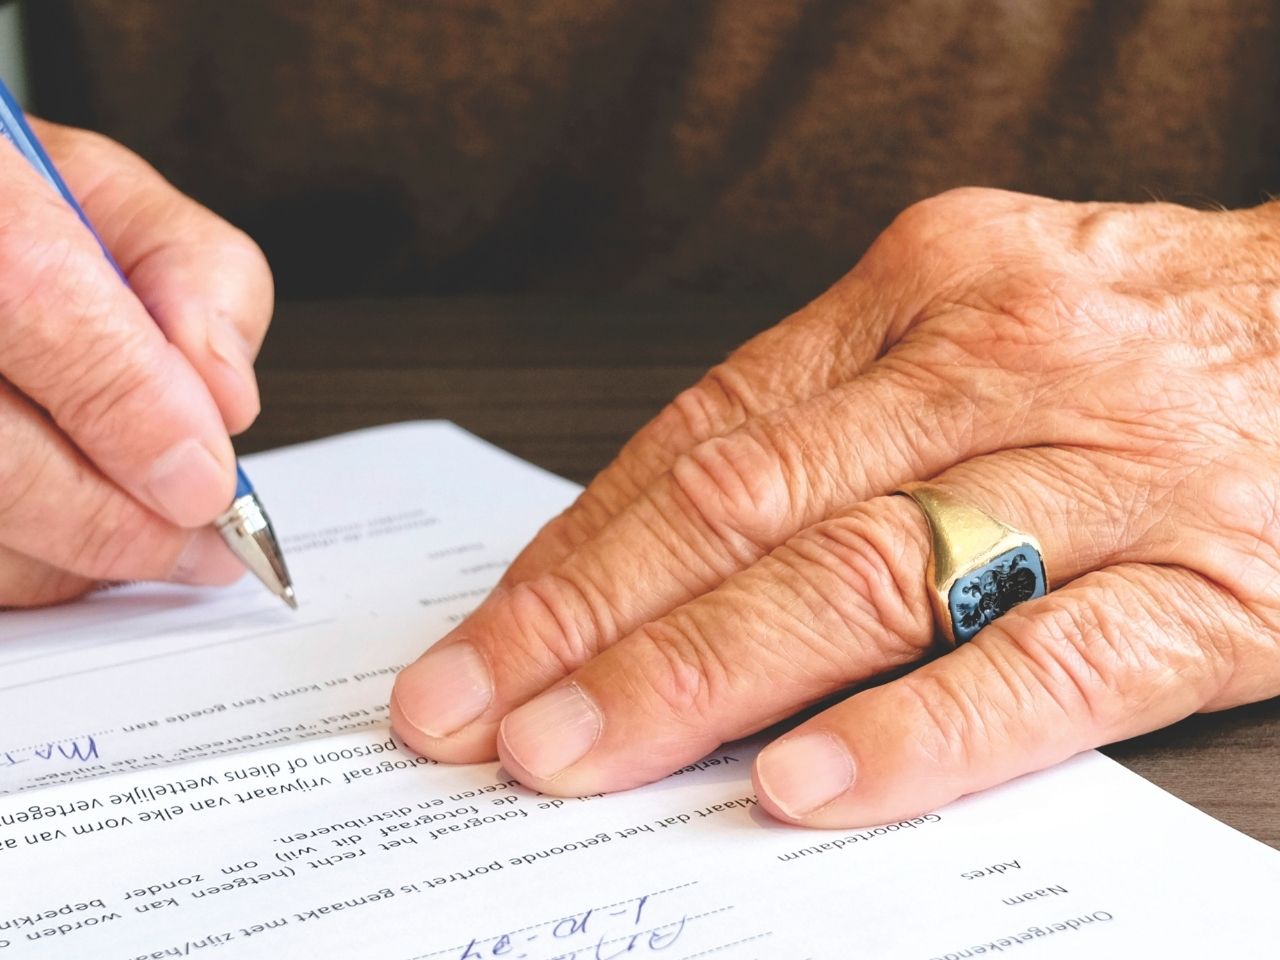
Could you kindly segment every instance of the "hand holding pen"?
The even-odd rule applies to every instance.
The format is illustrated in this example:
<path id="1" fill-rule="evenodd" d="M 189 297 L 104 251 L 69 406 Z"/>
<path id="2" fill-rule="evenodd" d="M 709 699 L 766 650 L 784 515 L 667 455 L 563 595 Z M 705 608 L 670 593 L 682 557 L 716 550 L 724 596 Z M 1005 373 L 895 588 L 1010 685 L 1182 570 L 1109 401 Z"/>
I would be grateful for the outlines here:
<path id="1" fill-rule="evenodd" d="M 264 535 L 251 511 L 245 521 L 226 513 L 245 491 L 229 438 L 252 423 L 260 407 L 253 362 L 272 314 L 271 274 L 259 249 L 248 237 L 177 191 L 139 157 L 101 136 L 31 120 L 27 130 L 6 91 L 0 90 L 5 142 L 0 142 L 0 499 L 0 606 L 38 605 L 68 599 L 104 580 L 165 580 L 196 584 L 223 584 L 238 578 L 243 569 L 213 525 L 220 518 L 241 526 L 222 535 L 257 544 Z M 69 191 L 62 201 L 50 185 Z"/>

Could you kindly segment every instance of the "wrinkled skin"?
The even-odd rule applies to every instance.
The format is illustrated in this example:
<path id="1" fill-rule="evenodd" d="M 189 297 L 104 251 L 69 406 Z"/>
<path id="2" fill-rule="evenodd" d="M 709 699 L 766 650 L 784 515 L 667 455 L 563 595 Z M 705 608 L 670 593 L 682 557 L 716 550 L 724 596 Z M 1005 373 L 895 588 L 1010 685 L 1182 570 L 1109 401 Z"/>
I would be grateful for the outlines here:
<path id="1" fill-rule="evenodd" d="M 543 528 L 481 608 L 400 675 L 392 698 L 395 729 L 414 749 L 447 762 L 500 758 L 515 777 L 541 792 L 566 795 L 622 790 L 660 777 L 717 747 L 892 669 L 904 675 L 830 705 L 761 751 L 753 772 L 762 807 L 783 820 L 821 827 L 864 824 L 906 817 L 1102 744 L 1158 728 L 1196 711 L 1219 710 L 1280 693 L 1280 455 L 1280 204 L 1235 212 L 1199 212 L 1171 205 L 1075 205 L 990 190 L 953 191 L 907 210 L 842 281 L 815 302 L 743 346 L 642 429 L 568 511 Z M 915 504 L 891 491 L 927 478 L 1042 541 L 1053 593 L 1023 604 L 940 657 L 926 591 L 927 525 Z"/>
<path id="2" fill-rule="evenodd" d="M 208 525 L 230 502 L 234 489 L 234 458 L 228 434 L 246 429 L 260 409 L 253 363 L 273 310 L 272 279 L 264 257 L 249 238 L 173 188 L 136 155 L 100 136 L 31 119 L 32 126 L 126 276 L 127 287 L 111 268 L 97 243 L 68 207 L 7 141 L 0 143 L 0 488 L 0 607 L 48 604 L 78 595 L 102 580 L 162 579 L 207 584 L 229 583 L 244 571 Z"/>

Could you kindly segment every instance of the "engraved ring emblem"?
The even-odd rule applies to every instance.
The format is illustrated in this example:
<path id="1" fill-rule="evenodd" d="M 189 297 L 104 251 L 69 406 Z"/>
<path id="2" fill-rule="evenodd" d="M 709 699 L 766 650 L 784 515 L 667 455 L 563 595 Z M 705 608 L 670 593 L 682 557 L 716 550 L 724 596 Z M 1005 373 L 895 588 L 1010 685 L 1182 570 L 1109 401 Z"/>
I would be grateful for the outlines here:
<path id="1" fill-rule="evenodd" d="M 970 640 L 977 632 L 1018 604 L 1045 595 L 1048 581 L 1039 544 L 1034 537 L 1010 527 L 941 488 L 927 484 L 911 484 L 897 491 L 911 498 L 920 508 L 930 527 L 932 543 L 927 572 L 929 591 L 940 633 L 953 645 Z"/>

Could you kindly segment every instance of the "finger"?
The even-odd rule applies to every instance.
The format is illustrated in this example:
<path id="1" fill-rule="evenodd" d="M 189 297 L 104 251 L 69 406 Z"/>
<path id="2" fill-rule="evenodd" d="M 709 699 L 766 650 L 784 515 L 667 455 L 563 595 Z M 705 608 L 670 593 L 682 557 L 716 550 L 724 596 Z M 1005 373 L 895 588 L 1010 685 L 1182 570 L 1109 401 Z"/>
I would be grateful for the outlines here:
<path id="1" fill-rule="evenodd" d="M 1259 626 L 1229 595 L 1188 570 L 1135 564 L 1094 572 L 1062 590 L 1020 606 L 979 633 L 970 643 L 894 682 L 861 693 L 815 717 L 764 750 L 756 760 L 755 779 L 761 806 L 781 819 L 813 826 L 867 825 L 909 817 L 1018 776 L 1053 765 L 1081 751 L 1162 727 L 1202 708 L 1229 682 L 1234 666 L 1223 653 L 1231 636 L 1257 632 Z"/>
<path id="2" fill-rule="evenodd" d="M 229 504 L 234 488 L 234 457 L 220 414 L 203 382 L 178 349 L 169 344 L 133 294 L 122 284 L 81 222 L 8 143 L 0 143 L 0 208 L 7 213 L 0 227 L 0 375 L 50 413 L 56 423 L 102 472 L 173 523 L 190 528 L 208 523 Z"/>
<path id="3" fill-rule="evenodd" d="M 44 606 L 67 601 L 90 590 L 96 581 L 78 576 L 0 546 L 0 611 L 6 609 Z"/>
<path id="4" fill-rule="evenodd" d="M 67 183 L 126 276 L 135 294 L 165 333 L 190 361 L 212 393 L 229 431 L 239 433 L 256 418 L 260 404 L 253 364 L 273 311 L 273 282 L 264 255 L 249 237 L 172 187 L 155 169 L 125 147 L 96 134 L 35 120 L 31 121 L 57 163 Z"/>
<path id="5" fill-rule="evenodd" d="M 503 714 L 634 630 L 711 589 L 805 527 L 853 503 L 891 491 L 909 478 L 934 474 L 953 458 L 978 451 L 987 439 L 1007 436 L 1007 429 L 994 423 L 963 436 L 939 433 L 934 424 L 972 419 L 968 397 L 899 376 L 893 367 L 881 366 L 841 389 L 696 447 L 651 489 L 550 572 L 492 595 L 470 618 L 400 675 L 396 690 L 407 739 L 437 759 L 477 759 L 492 753 L 494 727 Z M 864 438 L 882 436 L 890 429 L 903 440 L 879 444 L 876 456 L 864 456 Z M 985 403 L 987 410 L 1020 408 Z"/>
<path id="6" fill-rule="evenodd" d="M 593 482 L 575 504 L 543 529 L 502 579 L 503 587 L 547 572 L 599 530 L 675 464 L 682 455 L 713 438 L 724 436 L 750 420 L 817 397 L 864 372 L 904 337 L 934 294 L 935 266 L 926 255 L 943 235 L 962 235 L 974 218 L 974 205 L 956 199 L 957 193 L 925 201 L 905 210 L 858 264 L 820 297 L 782 323 L 754 338 L 679 397 L 628 443 L 617 459 Z M 982 217 L 1043 201 L 1012 193 L 985 191 L 981 207 Z"/>
<path id="7" fill-rule="evenodd" d="M 34 569 L 23 575 L 23 584 L 36 577 L 36 598 L 80 588 L 74 577 L 84 581 L 165 579 L 188 583 L 223 584 L 234 581 L 244 570 L 212 528 L 182 529 L 158 517 L 101 475 L 40 412 L 0 380 L 0 546 L 59 572 L 57 576 Z M 5 587 L 11 606 L 22 596 L 21 584 Z"/>
<path id="8" fill-rule="evenodd" d="M 676 460 L 699 444 L 727 434 L 753 419 L 811 399 L 865 371 L 886 348 L 889 328 L 901 325 L 900 315 L 907 305 L 887 302 L 881 284 L 870 282 L 855 272 L 804 308 L 742 345 L 695 384 L 678 395 L 656 418 L 640 429 L 570 507 L 546 525 L 511 565 L 500 583 L 504 588 L 547 571 L 600 529 L 673 466 Z"/>
<path id="9" fill-rule="evenodd" d="M 509 714 L 502 722 L 498 752 L 515 776 L 544 792 L 572 794 L 622 789 L 660 777 L 730 740 L 754 732 L 843 689 L 920 658 L 932 646 L 935 626 L 926 588 L 926 569 L 931 539 L 925 519 L 915 504 L 903 497 L 887 497 L 863 504 L 810 528 L 715 591 L 644 627 L 578 669 L 570 679 Z M 1075 494 L 1068 483 L 1039 482 L 1040 471 L 1062 477 L 1071 454 L 1055 450 L 999 454 L 945 473 L 938 484 L 1015 526 L 1034 527 L 1049 558 L 1051 583 L 1061 583 L 1126 553 L 1124 540 L 1092 498 Z M 570 706 L 579 708 L 579 720 L 568 720 Z M 991 494 L 992 490 L 1018 490 L 1014 495 Z M 574 739 L 563 731 L 589 731 Z"/>

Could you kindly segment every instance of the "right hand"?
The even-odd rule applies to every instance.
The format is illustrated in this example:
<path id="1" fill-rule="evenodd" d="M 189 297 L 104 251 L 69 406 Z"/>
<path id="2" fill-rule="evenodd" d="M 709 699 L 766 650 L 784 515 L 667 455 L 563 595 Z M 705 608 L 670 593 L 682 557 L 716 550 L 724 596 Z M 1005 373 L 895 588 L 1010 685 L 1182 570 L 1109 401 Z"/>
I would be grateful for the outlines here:
<path id="1" fill-rule="evenodd" d="M 47 604 L 75 597 L 101 581 L 158 580 L 217 585 L 235 580 L 243 569 L 208 524 L 230 504 L 234 490 L 234 457 L 229 436 L 248 427 L 260 409 L 253 362 L 272 314 L 274 288 L 264 256 L 248 237 L 172 187 L 137 155 L 101 136 L 31 119 L 32 126 L 129 281 L 123 284 L 74 213 L 8 142 L 0 143 L 0 380 L 0 607 Z"/>

